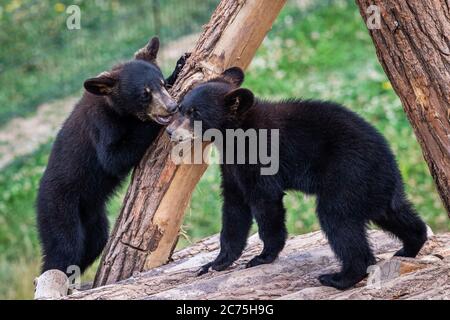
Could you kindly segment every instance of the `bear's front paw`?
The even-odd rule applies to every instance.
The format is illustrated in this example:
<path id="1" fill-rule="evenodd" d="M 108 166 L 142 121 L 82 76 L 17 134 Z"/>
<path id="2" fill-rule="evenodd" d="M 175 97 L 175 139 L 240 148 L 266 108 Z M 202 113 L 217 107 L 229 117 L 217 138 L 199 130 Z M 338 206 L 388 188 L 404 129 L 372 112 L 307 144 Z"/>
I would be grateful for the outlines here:
<path id="1" fill-rule="evenodd" d="M 217 271 L 222 271 L 229 267 L 233 262 L 234 261 L 228 262 L 230 261 L 219 261 L 215 260 L 215 261 L 208 263 L 204 265 L 198 270 L 197 275 L 198 276 L 200 276 L 209 272 L 210 268 Z"/>
<path id="2" fill-rule="evenodd" d="M 209 272 L 210 267 L 212 266 L 213 262 L 209 262 L 211 263 L 208 263 L 202 266 L 197 272 L 197 276 L 200 276 Z"/>
<path id="3" fill-rule="evenodd" d="M 181 70 L 184 66 L 187 60 L 191 55 L 191 53 L 190 52 L 186 52 L 179 58 L 176 64 L 176 70 L 181 71 Z"/>
<path id="4" fill-rule="evenodd" d="M 176 66 L 174 70 L 170 76 L 166 79 L 166 83 L 165 86 L 168 90 L 168 88 L 172 88 L 173 85 L 177 79 L 181 71 L 185 64 L 187 59 L 190 57 L 191 53 L 185 53 L 179 58 L 176 64 Z"/>
<path id="5" fill-rule="evenodd" d="M 246 265 L 246 268 L 249 268 L 257 266 L 263 264 L 268 264 L 273 262 L 277 257 L 277 255 L 261 255 L 263 254 L 256 256 L 249 261 Z"/>

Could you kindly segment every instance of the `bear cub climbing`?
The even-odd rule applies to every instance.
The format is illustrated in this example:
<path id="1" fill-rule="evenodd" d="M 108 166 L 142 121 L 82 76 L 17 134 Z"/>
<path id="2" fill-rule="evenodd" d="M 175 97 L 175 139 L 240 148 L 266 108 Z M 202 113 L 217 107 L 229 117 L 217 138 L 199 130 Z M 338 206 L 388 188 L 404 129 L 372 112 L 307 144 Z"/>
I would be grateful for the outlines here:
<path id="1" fill-rule="evenodd" d="M 54 143 L 45 172 L 41 180 L 37 200 L 37 215 L 38 229 L 43 251 L 43 272 L 54 268 L 67 273 L 67 266 L 76 265 L 83 271 L 98 257 L 106 243 L 108 235 L 108 223 L 104 205 L 119 184 L 138 163 L 163 126 L 169 122 L 172 113 L 176 111 L 177 105 L 167 92 L 165 86 L 173 84 L 184 63 L 184 56 L 179 61 L 173 74 L 165 81 L 156 61 L 159 44 L 158 38 L 153 38 L 147 46 L 135 53 L 135 59 L 115 66 L 110 70 L 84 82 L 85 93 L 61 128 Z"/>
<path id="2" fill-rule="evenodd" d="M 366 225 L 371 221 L 398 237 L 403 243 L 403 248 L 397 252 L 396 256 L 415 257 L 426 240 L 426 227 L 406 197 L 401 176 L 393 154 L 383 136 L 372 126 L 356 114 L 336 103 L 310 100 L 289 100 L 274 102 L 256 99 L 251 91 L 240 87 L 244 79 L 243 71 L 235 67 L 227 70 L 220 76 L 197 86 L 186 94 L 179 106 L 179 112 L 166 131 L 178 140 L 184 139 L 180 132 L 192 131 L 194 121 L 201 121 L 203 133 L 209 129 L 219 130 L 225 138 L 227 129 L 279 129 L 279 171 L 273 175 L 260 175 L 261 163 L 249 164 L 247 153 L 245 164 L 227 163 L 221 164 L 223 203 L 222 230 L 220 236 L 220 253 L 216 259 L 202 267 L 199 274 L 207 273 L 210 268 L 219 271 L 224 270 L 239 258 L 244 248 L 253 217 L 258 224 L 259 234 L 264 246 L 262 252 L 247 263 L 247 267 L 270 263 L 275 260 L 285 244 L 287 234 L 285 224 L 285 210 L 282 199 L 288 189 L 316 195 L 318 219 L 333 251 L 342 264 L 340 272 L 320 275 L 319 279 L 322 284 L 340 289 L 349 288 L 365 278 L 368 267 L 376 262 L 366 235 Z M 235 155 L 250 150 L 248 138 L 243 148 L 232 150 Z M 221 153 L 224 162 L 230 149 L 225 148 Z M 229 145 L 230 141 L 225 141 L 222 145 Z M 194 135 L 183 135 L 190 139 Z"/>

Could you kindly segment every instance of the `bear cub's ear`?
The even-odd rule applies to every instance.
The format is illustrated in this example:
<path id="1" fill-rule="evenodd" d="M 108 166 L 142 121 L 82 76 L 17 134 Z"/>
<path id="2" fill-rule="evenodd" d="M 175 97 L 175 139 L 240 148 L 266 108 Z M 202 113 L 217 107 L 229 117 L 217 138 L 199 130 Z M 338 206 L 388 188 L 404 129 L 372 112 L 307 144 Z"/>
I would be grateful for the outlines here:
<path id="1" fill-rule="evenodd" d="M 105 96 L 111 94 L 116 83 L 117 79 L 109 72 L 104 72 L 96 77 L 88 79 L 84 82 L 84 86 L 87 91 L 95 95 Z"/>
<path id="2" fill-rule="evenodd" d="M 135 60 L 143 60 L 151 63 L 155 63 L 159 49 L 160 45 L 159 38 L 157 37 L 153 37 L 144 48 L 139 49 L 134 55 Z"/>
<path id="3" fill-rule="evenodd" d="M 254 97 L 253 93 L 249 90 L 244 88 L 239 88 L 229 92 L 225 96 L 225 103 L 229 110 L 231 115 L 239 116 L 246 112 L 254 103 Z"/>
<path id="4" fill-rule="evenodd" d="M 242 69 L 238 67 L 232 67 L 226 70 L 222 73 L 222 77 L 224 78 L 231 83 L 238 87 L 243 83 L 244 79 L 244 73 Z"/>

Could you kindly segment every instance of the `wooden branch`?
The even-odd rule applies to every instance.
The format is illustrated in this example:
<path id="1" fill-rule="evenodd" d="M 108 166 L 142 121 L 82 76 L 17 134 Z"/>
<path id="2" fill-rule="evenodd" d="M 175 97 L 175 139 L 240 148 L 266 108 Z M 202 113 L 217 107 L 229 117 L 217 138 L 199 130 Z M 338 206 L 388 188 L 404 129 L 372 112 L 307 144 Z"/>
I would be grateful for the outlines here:
<path id="1" fill-rule="evenodd" d="M 196 165 L 176 165 L 169 159 L 170 143 L 165 134 L 161 134 L 158 140 L 150 149 L 134 172 L 132 182 L 127 192 L 123 207 L 106 248 L 94 282 L 96 287 L 130 277 L 133 273 L 162 265 L 167 262 L 176 243 L 184 212 L 189 202 L 193 189 L 206 169 L 206 164 Z M 233 66 L 247 67 L 256 51 L 286 0 L 222 0 L 204 30 L 192 54 L 171 91 L 172 96 L 179 99 L 195 84 L 206 80 L 221 73 L 224 69 Z"/>
<path id="2" fill-rule="evenodd" d="M 358 284 L 356 288 L 340 291 L 333 288 L 321 286 L 317 278 L 321 274 L 340 270 L 339 266 L 323 234 L 319 231 L 290 238 L 280 256 L 274 263 L 247 269 L 244 268 L 246 262 L 260 252 L 262 245 L 257 235 L 252 236 L 243 255 L 232 267 L 222 272 L 211 272 L 200 277 L 195 276 L 197 269 L 203 264 L 213 259 L 218 254 L 219 236 L 210 237 L 173 255 L 174 262 L 136 275 L 130 279 L 114 284 L 73 294 L 66 299 L 275 299 L 381 299 L 450 299 L 450 233 L 432 236 L 425 245 L 416 259 L 402 258 L 392 258 L 393 253 L 401 247 L 400 243 L 382 231 L 369 231 L 369 237 L 378 261 L 379 268 L 383 273 L 377 279 L 377 273 L 373 273 L 369 279 Z"/>
<path id="3" fill-rule="evenodd" d="M 395 90 L 402 102 L 405 111 L 422 148 L 423 154 L 435 182 L 441 198 L 450 217 L 450 74 L 450 13 L 448 0 L 410 0 L 406 1 L 388 0 L 357 0 L 361 14 L 365 21 L 372 15 L 374 11 L 366 11 L 370 5 L 375 5 L 381 11 L 381 28 L 369 30 L 375 45 L 378 57 Z"/>

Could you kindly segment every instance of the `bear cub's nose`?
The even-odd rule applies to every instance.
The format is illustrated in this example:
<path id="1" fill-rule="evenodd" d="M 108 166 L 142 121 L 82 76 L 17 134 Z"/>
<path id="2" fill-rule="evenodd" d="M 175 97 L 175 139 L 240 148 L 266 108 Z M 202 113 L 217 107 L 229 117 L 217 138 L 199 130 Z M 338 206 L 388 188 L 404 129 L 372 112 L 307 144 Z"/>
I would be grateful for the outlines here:
<path id="1" fill-rule="evenodd" d="M 172 114 L 177 112 L 178 108 L 178 104 L 175 102 L 169 102 L 166 107 L 167 107 L 167 111 Z"/>

